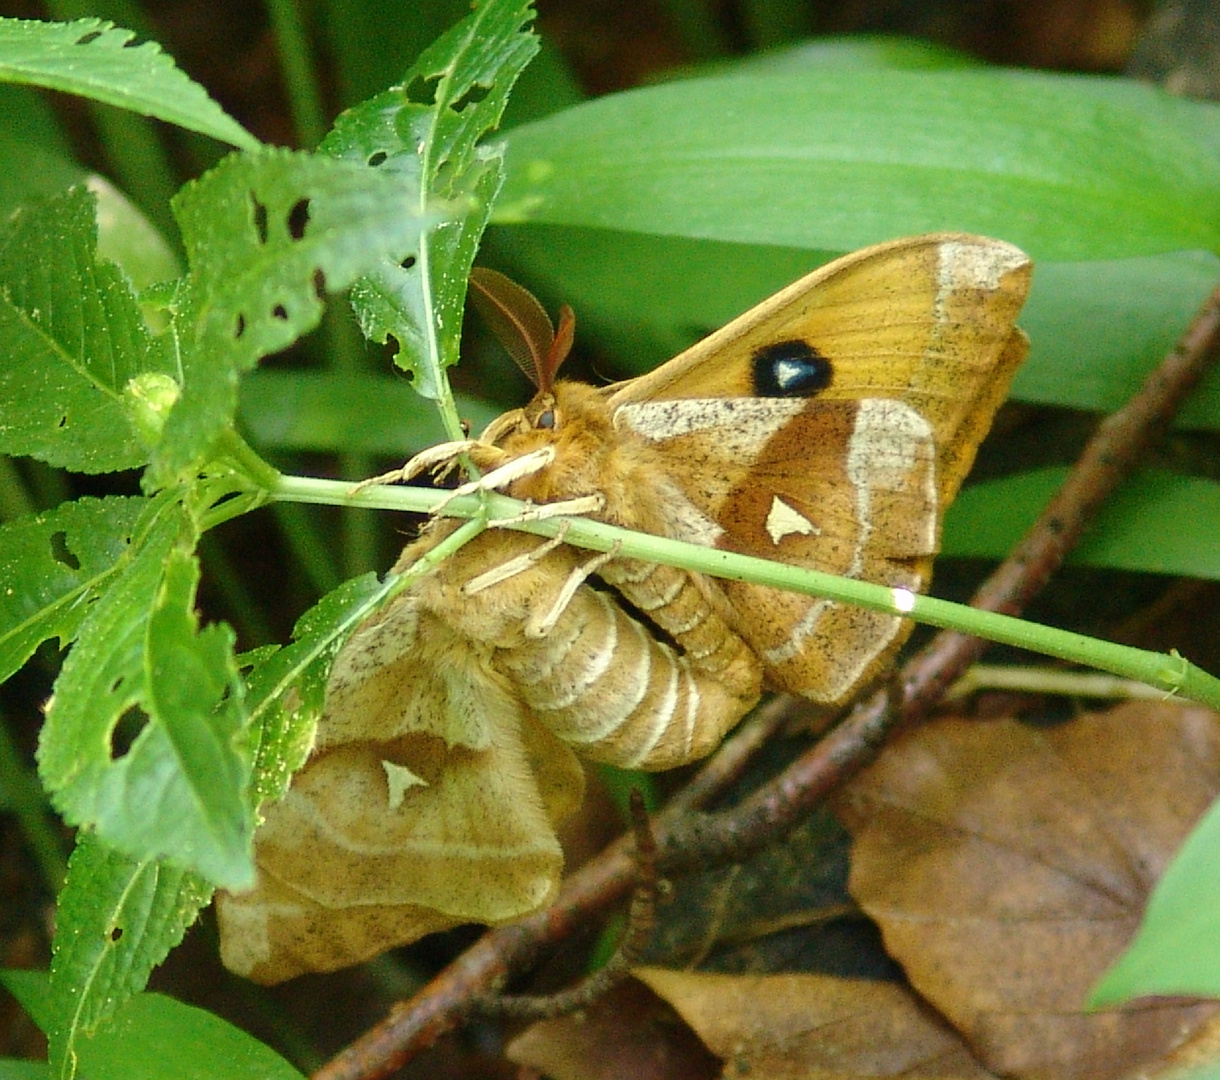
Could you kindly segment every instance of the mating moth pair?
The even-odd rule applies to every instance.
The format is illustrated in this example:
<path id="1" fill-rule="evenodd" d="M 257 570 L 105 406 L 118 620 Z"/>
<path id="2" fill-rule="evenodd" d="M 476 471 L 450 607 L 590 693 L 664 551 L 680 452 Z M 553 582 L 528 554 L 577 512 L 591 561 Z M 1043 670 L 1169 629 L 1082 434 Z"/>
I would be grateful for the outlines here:
<path id="1" fill-rule="evenodd" d="M 591 553 L 505 529 L 483 533 L 359 627 L 336 658 L 312 756 L 283 800 L 269 807 L 255 842 L 260 882 L 250 893 L 220 897 L 222 952 L 230 968 L 265 982 L 351 964 L 421 935 L 467 922 L 502 923 L 550 900 L 563 868 L 555 824 L 579 804 L 584 780 L 577 757 L 656 770 L 689 762 L 711 751 L 767 688 L 842 703 L 888 663 L 910 629 L 907 620 L 828 601 L 618 557 L 593 561 Z M 883 244 L 846 256 L 805 277 L 649 374 L 602 388 L 554 379 L 569 329 L 535 366 L 539 393 L 528 406 L 499 418 L 469 450 L 477 464 L 494 470 L 534 455 L 530 469 L 505 469 L 507 494 L 540 504 L 594 495 L 593 517 L 623 527 L 915 591 L 926 589 L 942 522 L 1028 346 L 1015 321 L 1029 287 L 1031 263 L 1021 251 L 998 240 L 942 233 Z M 396 569 L 406 568 L 455 527 L 442 520 L 406 549 Z"/>

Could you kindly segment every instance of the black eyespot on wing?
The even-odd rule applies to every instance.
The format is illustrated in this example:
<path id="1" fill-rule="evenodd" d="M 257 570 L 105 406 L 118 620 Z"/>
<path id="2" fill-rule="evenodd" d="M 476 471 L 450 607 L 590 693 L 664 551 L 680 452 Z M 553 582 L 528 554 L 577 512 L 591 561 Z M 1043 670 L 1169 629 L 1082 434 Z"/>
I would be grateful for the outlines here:
<path id="1" fill-rule="evenodd" d="M 753 380 L 755 395 L 762 397 L 810 397 L 830 385 L 833 371 L 831 362 L 807 341 L 795 339 L 773 343 L 756 351 L 753 360 Z"/>

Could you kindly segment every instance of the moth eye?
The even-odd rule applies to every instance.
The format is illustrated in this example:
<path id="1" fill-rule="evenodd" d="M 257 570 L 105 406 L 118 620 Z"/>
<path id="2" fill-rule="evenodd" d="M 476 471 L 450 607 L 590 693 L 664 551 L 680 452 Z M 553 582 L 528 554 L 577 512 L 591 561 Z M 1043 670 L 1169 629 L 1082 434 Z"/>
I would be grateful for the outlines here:
<path id="1" fill-rule="evenodd" d="M 775 342 L 756 351 L 753 358 L 753 378 L 755 395 L 762 397 L 810 397 L 831 384 L 833 370 L 831 362 L 809 343 L 799 339 Z"/>
<path id="2" fill-rule="evenodd" d="M 535 423 L 535 427 L 546 429 L 554 429 L 556 426 L 556 417 L 553 409 L 547 409 L 540 414 Z"/>

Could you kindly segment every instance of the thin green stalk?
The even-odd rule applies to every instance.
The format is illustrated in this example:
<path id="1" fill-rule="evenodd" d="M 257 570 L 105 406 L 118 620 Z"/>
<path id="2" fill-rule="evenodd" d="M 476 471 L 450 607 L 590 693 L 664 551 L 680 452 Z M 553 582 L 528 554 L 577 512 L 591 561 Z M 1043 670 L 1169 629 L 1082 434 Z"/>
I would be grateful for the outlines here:
<path id="1" fill-rule="evenodd" d="M 23 833 L 34 855 L 47 888 L 52 894 L 57 894 L 62 886 L 67 874 L 67 863 L 63 841 L 49 812 L 47 801 L 32 769 L 28 768 L 13 742 L 6 723 L 0 716 L 0 785 L 12 810 L 16 814 Z"/>
<path id="2" fill-rule="evenodd" d="M 485 516 L 488 523 L 553 538 L 563 528 L 565 542 L 598 551 L 619 550 L 624 557 L 671 565 L 713 576 L 799 592 L 912 619 L 1117 674 L 1220 709 L 1220 681 L 1174 653 L 1166 655 L 1132 648 L 1007 616 L 883 586 L 753 557 L 635 532 L 580 518 L 526 519 L 522 516 L 537 508 L 492 492 L 453 498 L 431 489 L 371 487 L 356 491 L 348 484 L 283 476 L 269 494 L 272 499 L 312 502 L 342 501 L 346 505 L 433 512 L 443 503 L 445 515 L 463 517 Z"/>
<path id="3" fill-rule="evenodd" d="M 300 145 L 311 148 L 321 142 L 327 127 L 318 88 L 318 82 L 312 64 L 308 39 L 296 0 L 268 0 L 268 9 L 272 24 L 291 115 Z"/>

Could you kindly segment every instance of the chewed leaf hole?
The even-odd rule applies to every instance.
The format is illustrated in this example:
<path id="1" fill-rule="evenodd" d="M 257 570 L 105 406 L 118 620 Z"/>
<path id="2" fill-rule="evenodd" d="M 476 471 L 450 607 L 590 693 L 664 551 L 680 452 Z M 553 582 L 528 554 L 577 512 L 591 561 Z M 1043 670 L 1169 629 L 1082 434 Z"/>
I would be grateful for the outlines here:
<path id="1" fill-rule="evenodd" d="M 239 339 L 243 337 L 246 329 L 246 320 L 244 314 L 239 313 L 235 321 L 234 332 L 234 338 Z"/>
<path id="2" fill-rule="evenodd" d="M 52 557 L 59 563 L 74 571 L 79 571 L 81 567 L 80 561 L 68 546 L 66 532 L 60 529 L 50 536 L 50 545 Z"/>
<path id="3" fill-rule="evenodd" d="M 149 722 L 147 714 L 138 706 L 133 705 L 125 711 L 116 724 L 111 735 L 111 760 L 116 760 L 128 753 Z"/>
<path id="4" fill-rule="evenodd" d="M 440 76 L 435 76 L 426 79 L 418 75 L 411 83 L 406 86 L 405 91 L 408 101 L 415 104 L 430 106 L 435 104 L 436 98 L 436 89 L 440 80 Z"/>
<path id="5" fill-rule="evenodd" d="M 315 294 L 319 300 L 324 300 L 326 293 L 326 278 L 323 270 L 319 268 L 314 270 L 313 279 L 313 283 Z"/>
<path id="6" fill-rule="evenodd" d="M 299 241 L 304 237 L 310 218 L 310 199 L 303 198 L 294 203 L 289 213 L 287 222 L 290 235 L 293 240 Z"/>
<path id="7" fill-rule="evenodd" d="M 401 269 L 410 270 L 416 265 L 417 259 L 415 255 L 409 255 L 400 262 Z"/>
<path id="8" fill-rule="evenodd" d="M 268 213 L 266 205 L 259 200 L 254 194 L 250 193 L 252 208 L 252 218 L 260 244 L 266 244 L 268 239 Z"/>
<path id="9" fill-rule="evenodd" d="M 275 318 L 282 321 L 287 321 L 288 317 L 288 312 L 284 305 L 280 304 L 276 304 L 272 310 L 272 313 Z"/>
<path id="10" fill-rule="evenodd" d="M 485 99 L 490 92 L 490 88 L 477 83 L 472 85 L 469 90 L 453 103 L 451 107 L 454 112 L 461 113 L 470 105 L 477 104 Z"/>
<path id="11" fill-rule="evenodd" d="M 108 936 L 111 943 L 117 943 L 122 937 L 124 932 L 122 927 L 118 926 L 115 926 L 110 929 Z"/>
<path id="12" fill-rule="evenodd" d="M 86 46 L 99 39 L 102 35 L 100 31 L 95 31 L 84 34 L 75 42 L 79 46 Z"/>
<path id="13" fill-rule="evenodd" d="M 388 152 L 379 150 L 371 154 L 367 159 L 366 163 L 369 167 L 376 168 L 383 164 L 388 158 Z"/>

